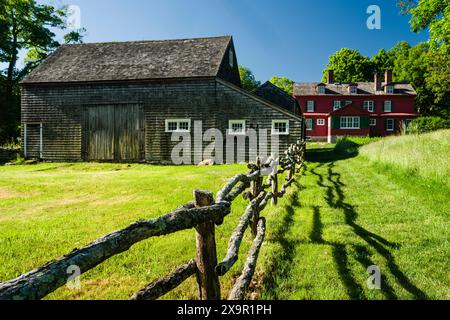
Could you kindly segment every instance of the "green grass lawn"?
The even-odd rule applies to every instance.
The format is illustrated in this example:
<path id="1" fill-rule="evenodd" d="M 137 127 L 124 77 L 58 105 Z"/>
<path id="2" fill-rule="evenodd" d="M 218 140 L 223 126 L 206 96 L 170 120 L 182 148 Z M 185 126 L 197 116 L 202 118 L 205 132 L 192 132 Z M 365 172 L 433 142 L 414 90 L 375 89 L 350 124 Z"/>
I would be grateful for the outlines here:
<path id="1" fill-rule="evenodd" d="M 207 167 L 186 166 L 182 167 L 114 164 L 55 164 L 0 167 L 0 282 L 8 280 L 83 246 L 97 238 L 124 227 L 138 220 L 161 216 L 192 200 L 193 192 L 196 188 L 210 190 L 216 194 L 234 174 L 246 172 L 246 165 Z M 150 282 L 168 273 L 175 267 L 195 257 L 195 230 L 188 230 L 163 237 L 150 239 L 139 243 L 126 252 L 113 257 L 82 276 L 81 290 L 70 290 L 64 287 L 49 295 L 48 299 L 126 299 Z M 216 229 L 219 260 L 225 256 L 228 241 L 247 205 L 246 201 L 239 198 L 233 204 L 232 212 L 225 220 L 224 224 Z M 240 260 L 222 280 L 223 297 L 227 296 L 233 280 L 241 271 L 252 239 L 248 232 L 242 246 Z M 192 278 L 164 298 L 169 299 L 198 299 L 196 280 Z M 285 211 L 282 200 L 280 206 L 272 211 L 280 216 Z"/>
<path id="2" fill-rule="evenodd" d="M 303 175 L 277 207 L 268 206 L 264 212 L 267 219 L 267 237 L 262 249 L 252 290 L 258 291 L 261 299 L 412 299 L 417 298 L 450 299 L 449 238 L 450 191 L 446 184 L 404 171 L 370 159 L 364 155 L 335 153 L 332 145 L 310 144 L 307 165 Z M 168 167 L 114 164 L 41 164 L 34 166 L 0 167 L 0 282 L 17 276 L 84 245 L 99 237 L 142 219 L 160 216 L 191 200 L 193 189 L 200 188 L 217 192 L 231 176 L 246 170 L 243 165 L 208 167 Z M 47 299 L 126 299 L 149 282 L 169 272 L 176 266 L 195 257 L 195 231 L 188 230 L 168 236 L 146 240 L 132 247 L 129 251 L 112 258 L 82 276 L 81 290 L 58 289 Z M 219 259 L 224 257 L 229 238 L 247 204 L 239 198 L 233 205 L 232 213 L 216 231 Z M 221 281 L 224 299 L 241 270 L 251 242 L 251 237 L 247 231 L 239 261 Z M 197 299 L 197 290 L 195 279 L 191 278 L 164 299 Z M 377 264 L 383 275 L 382 290 L 367 290 L 367 268 Z"/>
<path id="3" fill-rule="evenodd" d="M 336 153 L 333 145 L 310 145 L 307 167 L 301 180 L 296 185 L 298 192 L 293 194 L 293 200 L 286 213 L 269 230 L 268 242 L 264 251 L 263 267 L 267 272 L 262 298 L 268 299 L 450 299 L 450 245 L 449 240 L 450 190 L 447 186 L 394 167 L 388 168 L 361 155 Z M 382 290 L 368 290 L 366 283 L 368 276 L 366 270 L 370 265 L 378 265 L 382 274 Z M 448 162 L 447 155 L 440 151 L 435 157 L 445 156 Z M 375 148 L 369 144 L 367 148 Z"/>

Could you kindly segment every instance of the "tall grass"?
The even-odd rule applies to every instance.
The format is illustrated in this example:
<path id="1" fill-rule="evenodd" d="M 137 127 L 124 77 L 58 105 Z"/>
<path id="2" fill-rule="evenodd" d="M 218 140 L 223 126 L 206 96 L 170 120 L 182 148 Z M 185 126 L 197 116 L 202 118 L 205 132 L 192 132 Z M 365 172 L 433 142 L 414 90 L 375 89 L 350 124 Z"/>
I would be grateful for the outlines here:
<path id="1" fill-rule="evenodd" d="M 373 162 L 391 167 L 395 170 L 404 170 L 409 174 L 414 174 L 426 179 L 432 180 L 434 182 L 440 183 L 450 188 L 450 129 L 419 135 L 411 135 L 395 137 L 391 137 L 363 146 L 360 150 L 360 154 Z"/>

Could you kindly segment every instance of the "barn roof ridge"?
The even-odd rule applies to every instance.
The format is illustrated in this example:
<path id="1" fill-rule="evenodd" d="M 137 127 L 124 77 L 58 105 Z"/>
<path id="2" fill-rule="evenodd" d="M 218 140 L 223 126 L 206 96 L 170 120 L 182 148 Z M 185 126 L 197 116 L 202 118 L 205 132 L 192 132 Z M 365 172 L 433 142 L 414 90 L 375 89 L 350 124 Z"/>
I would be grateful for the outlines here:
<path id="1" fill-rule="evenodd" d="M 218 76 L 227 49 L 233 41 L 232 35 L 210 37 L 158 40 L 145 40 L 118 42 L 105 42 L 63 45 L 50 55 L 20 83 L 26 84 L 109 81 L 155 79 L 175 79 Z"/>

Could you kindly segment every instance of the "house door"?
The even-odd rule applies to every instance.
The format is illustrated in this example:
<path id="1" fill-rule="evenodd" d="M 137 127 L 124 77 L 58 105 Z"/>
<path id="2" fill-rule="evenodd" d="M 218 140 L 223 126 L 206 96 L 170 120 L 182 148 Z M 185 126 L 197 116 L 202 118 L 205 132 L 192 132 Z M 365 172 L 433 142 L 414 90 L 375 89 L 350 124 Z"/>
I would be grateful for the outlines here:
<path id="1" fill-rule="evenodd" d="M 145 136 L 144 129 L 144 115 L 142 107 L 139 105 L 106 105 L 87 107 L 85 123 L 86 125 L 86 159 L 89 161 L 138 161 L 144 159 Z"/>

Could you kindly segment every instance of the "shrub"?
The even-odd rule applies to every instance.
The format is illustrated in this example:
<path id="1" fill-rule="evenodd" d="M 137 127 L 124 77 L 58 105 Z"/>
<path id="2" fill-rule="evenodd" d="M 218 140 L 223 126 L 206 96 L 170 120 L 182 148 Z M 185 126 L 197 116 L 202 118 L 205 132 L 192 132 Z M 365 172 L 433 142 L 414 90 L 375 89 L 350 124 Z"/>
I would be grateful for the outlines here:
<path id="1" fill-rule="evenodd" d="M 450 120 L 445 119 L 438 117 L 421 117 L 412 121 L 407 127 L 402 130 L 404 133 L 411 134 L 423 133 L 430 132 L 450 128 Z"/>

